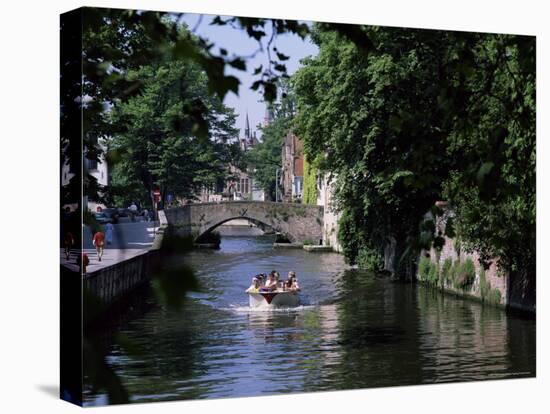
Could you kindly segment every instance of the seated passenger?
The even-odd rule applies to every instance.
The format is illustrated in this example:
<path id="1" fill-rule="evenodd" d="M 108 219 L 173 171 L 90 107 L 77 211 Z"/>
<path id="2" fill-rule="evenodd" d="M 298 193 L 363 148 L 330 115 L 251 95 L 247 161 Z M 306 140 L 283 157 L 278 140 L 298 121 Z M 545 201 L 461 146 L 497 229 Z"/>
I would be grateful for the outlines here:
<path id="1" fill-rule="evenodd" d="M 295 272 L 293 271 L 289 271 L 288 274 L 287 279 L 285 282 L 285 287 L 288 291 L 292 287 L 293 281 L 293 280 L 295 277 Z"/>
<path id="2" fill-rule="evenodd" d="M 260 288 L 260 282 L 258 278 L 256 277 L 255 276 L 252 280 L 252 284 L 251 285 L 245 292 L 250 293 L 258 293 Z"/>
<path id="3" fill-rule="evenodd" d="M 285 283 L 287 285 L 285 286 L 287 290 L 293 291 L 295 292 L 300 290 L 296 276 L 294 271 L 289 271 L 287 279 Z"/>
<path id="4" fill-rule="evenodd" d="M 296 292 L 300 291 L 300 289 L 297 278 L 295 276 L 293 279 L 293 284 L 291 288 L 292 291 Z"/>
<path id="5" fill-rule="evenodd" d="M 275 272 L 275 276 L 276 290 L 280 288 L 282 291 L 283 289 L 284 282 L 280 281 L 280 274 L 277 272 Z"/>
<path id="6" fill-rule="evenodd" d="M 263 273 L 262 273 L 257 276 L 259 280 L 261 288 L 262 287 L 265 285 L 267 279 L 267 275 Z"/>
<path id="7" fill-rule="evenodd" d="M 277 272 L 273 271 L 269 274 L 268 279 L 265 284 L 263 290 L 268 291 L 273 291 L 277 289 L 277 285 L 276 276 L 275 278 L 276 273 Z"/>

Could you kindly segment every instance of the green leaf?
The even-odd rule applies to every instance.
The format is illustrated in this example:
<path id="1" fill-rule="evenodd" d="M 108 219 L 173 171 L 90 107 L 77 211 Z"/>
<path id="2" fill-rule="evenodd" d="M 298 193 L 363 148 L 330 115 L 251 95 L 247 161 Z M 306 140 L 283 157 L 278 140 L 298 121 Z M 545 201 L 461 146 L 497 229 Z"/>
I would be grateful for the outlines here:
<path id="1" fill-rule="evenodd" d="M 270 102 L 274 102 L 277 97 L 277 88 L 275 83 L 273 82 L 264 82 L 263 86 L 264 88 L 264 97 L 265 101 Z"/>
<path id="2" fill-rule="evenodd" d="M 244 60 L 240 58 L 237 58 L 233 60 L 228 62 L 230 66 L 243 71 L 246 71 L 246 65 Z"/>
<path id="3" fill-rule="evenodd" d="M 263 66 L 264 65 L 261 65 L 256 68 L 255 69 L 253 73 L 254 76 L 258 75 L 262 72 Z"/>
<path id="4" fill-rule="evenodd" d="M 494 163 L 490 161 L 489 162 L 485 162 L 479 167 L 476 177 L 477 181 L 481 186 L 484 182 L 486 177 L 490 174 L 494 167 Z"/>
<path id="5" fill-rule="evenodd" d="M 277 58 L 282 61 L 285 61 L 289 59 L 290 57 L 279 52 L 276 52 Z"/>

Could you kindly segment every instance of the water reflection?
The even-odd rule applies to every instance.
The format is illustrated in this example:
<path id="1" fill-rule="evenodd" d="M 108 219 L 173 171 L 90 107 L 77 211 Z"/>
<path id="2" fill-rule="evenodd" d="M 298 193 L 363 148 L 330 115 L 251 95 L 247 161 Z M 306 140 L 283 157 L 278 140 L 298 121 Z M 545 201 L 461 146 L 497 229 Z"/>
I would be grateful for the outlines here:
<path id="1" fill-rule="evenodd" d="M 195 251 L 181 259 L 195 268 L 202 290 L 191 295 L 179 311 L 166 310 L 157 305 L 121 324 L 119 330 L 143 349 L 142 356 L 130 356 L 113 346 L 108 359 L 127 388 L 132 401 L 151 401 L 260 395 L 455 381 L 534 376 L 535 372 L 535 321 L 475 303 L 454 298 L 420 286 L 392 282 L 381 276 L 348 269 L 339 254 L 309 254 L 301 250 L 273 250 L 271 237 L 223 237 L 220 251 Z M 272 312 L 250 311 L 244 291 L 252 274 L 277 269 L 283 274 L 294 269 L 306 294 L 306 305 L 297 309 Z M 106 403 L 104 395 L 87 390 L 86 401 L 88 405 Z M 152 294 L 143 300 L 154 302 Z"/>

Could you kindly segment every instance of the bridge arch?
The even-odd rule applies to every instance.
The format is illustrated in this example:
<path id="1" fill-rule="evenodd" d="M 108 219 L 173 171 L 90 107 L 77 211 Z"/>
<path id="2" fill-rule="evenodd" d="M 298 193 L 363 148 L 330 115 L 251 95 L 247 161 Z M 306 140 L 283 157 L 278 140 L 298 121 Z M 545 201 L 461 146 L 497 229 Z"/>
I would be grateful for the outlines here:
<path id="1" fill-rule="evenodd" d="M 322 238 L 323 226 L 323 206 L 285 203 L 250 201 L 229 201 L 214 203 L 193 203 L 178 207 L 165 210 L 166 217 L 169 225 L 179 233 L 183 235 L 192 235 L 195 239 L 201 235 L 206 234 L 225 222 L 236 219 L 245 219 L 249 221 L 259 223 L 263 226 L 271 228 L 287 237 L 290 241 L 301 242 L 308 240 L 315 244 L 319 243 Z"/>
<path id="2" fill-rule="evenodd" d="M 275 233 L 280 232 L 276 228 L 266 223 L 264 223 L 255 219 L 244 216 L 240 216 L 238 217 L 234 217 L 226 219 L 210 227 L 205 229 L 202 233 L 197 235 L 194 239 L 199 239 L 205 235 L 214 231 L 220 226 L 228 222 L 235 220 L 245 220 L 256 225 L 260 229 L 265 232 L 265 227 L 271 230 Z"/>

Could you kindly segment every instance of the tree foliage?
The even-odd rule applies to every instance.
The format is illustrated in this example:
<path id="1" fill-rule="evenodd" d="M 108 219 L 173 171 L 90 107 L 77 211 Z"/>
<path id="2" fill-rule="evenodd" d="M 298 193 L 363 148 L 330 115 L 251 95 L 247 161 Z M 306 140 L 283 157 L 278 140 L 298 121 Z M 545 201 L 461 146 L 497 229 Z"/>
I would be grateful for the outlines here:
<path id="1" fill-rule="evenodd" d="M 486 261 L 492 257 L 497 257 L 502 268 L 510 271 L 524 273 L 534 277 L 536 265 L 536 164 L 535 39 L 527 36 L 489 36 L 475 45 L 475 62 L 478 68 L 465 81 L 468 94 L 462 114 L 465 120 L 455 120 L 453 132 L 449 135 L 447 155 L 456 161 L 445 184 L 443 196 L 451 201 L 456 213 L 456 228 L 467 249 L 476 249 Z"/>
<path id="2" fill-rule="evenodd" d="M 127 186 L 133 189 L 132 183 L 139 183 L 142 190 L 140 200 L 146 199 L 153 189 L 160 188 L 163 201 L 168 193 L 183 199 L 192 199 L 202 187 L 221 187 L 229 173 L 227 167 L 238 153 L 237 130 L 234 126 L 235 116 L 233 110 L 224 106 L 217 97 L 208 93 L 206 76 L 193 64 L 177 61 L 146 65 L 128 73 L 128 79 L 140 79 L 143 85 L 139 94 L 124 101 L 116 102 L 109 115 L 110 121 L 115 129 L 110 145 L 111 160 L 117 165 L 113 177 L 113 191 L 121 196 L 125 196 Z M 204 138 L 198 133 L 192 116 L 184 116 L 191 107 L 201 111 L 211 127 Z"/>
<path id="3" fill-rule="evenodd" d="M 246 155 L 247 164 L 252 172 L 253 177 L 258 183 L 271 200 L 275 200 L 276 172 L 278 168 L 281 168 L 281 157 L 282 145 L 284 138 L 292 129 L 292 124 L 295 114 L 295 98 L 291 86 L 288 81 L 281 80 L 279 83 L 280 99 L 272 103 L 268 103 L 268 109 L 273 113 L 273 119 L 268 125 L 264 125 L 261 129 L 262 133 L 262 138 L 261 142 L 250 150 Z"/>
<path id="4" fill-rule="evenodd" d="M 359 27 L 352 34 L 339 32 L 323 25 L 317 25 L 312 36 L 321 49 L 318 56 L 307 60 L 294 79 L 298 107 L 297 130 L 305 145 L 306 157 L 321 156 L 320 168 L 336 174 L 337 202 L 342 214 L 339 236 L 349 262 L 356 262 L 360 252 L 374 249 L 379 256 L 391 238 L 397 241 L 398 257 L 416 257 L 419 249 L 434 241 L 419 238 L 426 214 L 438 200 L 447 199 L 456 211 L 455 229 L 468 248 L 476 248 L 488 257 L 498 256 L 502 265 L 509 269 L 534 264 L 535 204 L 535 129 L 534 39 L 530 37 L 390 28 Z M 359 44 L 358 38 L 369 40 Z"/>
<path id="5" fill-rule="evenodd" d="M 183 30 L 182 13 L 174 13 L 85 7 L 62 19 L 62 32 L 67 45 L 74 50 L 82 48 L 82 54 L 61 53 L 61 65 L 64 69 L 61 80 L 61 120 L 62 164 L 68 164 L 73 173 L 81 170 L 82 147 L 80 140 L 75 139 L 74 132 L 81 129 L 85 132 L 82 138 L 87 160 L 98 161 L 103 153 L 103 149 L 97 142 L 111 134 L 111 125 L 105 122 L 104 114 L 116 101 L 123 102 L 140 93 L 144 84 L 142 79 L 128 76 L 132 71 L 156 61 L 163 60 L 181 61 L 195 65 L 206 74 L 207 91 L 211 95 L 216 95 L 221 102 L 228 92 L 238 93 L 240 79 L 225 72 L 229 66 L 245 73 L 249 56 L 240 56 L 217 46 L 206 38 L 193 35 L 192 30 Z M 251 56 L 264 53 L 267 62 L 254 70 L 255 79 L 249 87 L 262 92 L 265 100 L 270 102 L 276 99 L 276 83 L 280 77 L 285 77 L 287 55 L 275 45 L 277 36 L 287 33 L 305 38 L 309 30 L 308 25 L 290 20 L 215 16 L 210 24 L 229 26 L 245 33 L 257 42 L 257 49 Z M 84 177 L 77 176 L 63 189 L 62 199 L 64 203 L 80 202 L 79 197 L 81 179 L 85 184 L 84 193 L 91 199 L 101 201 L 104 195 L 111 194 L 98 185 L 96 178 L 86 172 Z M 208 109 L 200 107 L 185 106 L 180 115 L 194 122 L 194 134 L 203 138 L 207 136 L 210 129 L 215 127 L 208 118 Z M 82 119 L 84 125 L 76 125 Z"/>

